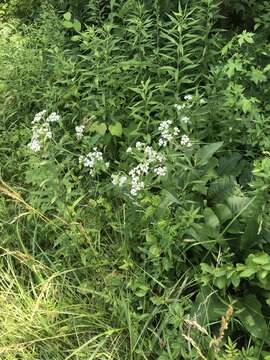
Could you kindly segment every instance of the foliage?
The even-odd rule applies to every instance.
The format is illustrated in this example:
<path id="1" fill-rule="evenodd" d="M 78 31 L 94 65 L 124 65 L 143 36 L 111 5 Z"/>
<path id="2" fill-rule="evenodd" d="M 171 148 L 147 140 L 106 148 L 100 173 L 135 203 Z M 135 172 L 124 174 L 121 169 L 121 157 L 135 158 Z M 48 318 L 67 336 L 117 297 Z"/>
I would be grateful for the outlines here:
<path id="1" fill-rule="evenodd" d="M 160 360 L 197 359 L 256 359 L 269 360 L 270 255 L 269 130 L 269 6 L 267 2 L 237 1 L 224 3 L 216 0 L 184 1 L 59 1 L 34 2 L 14 0 L 0 5 L 0 61 L 1 136 L 0 199 L 0 228 L 2 237 L 0 264 L 1 333 L 0 352 L 6 359 L 156 359 Z M 235 23 L 234 13 L 243 19 L 241 26 Z M 253 8 L 247 19 L 245 11 Z"/>

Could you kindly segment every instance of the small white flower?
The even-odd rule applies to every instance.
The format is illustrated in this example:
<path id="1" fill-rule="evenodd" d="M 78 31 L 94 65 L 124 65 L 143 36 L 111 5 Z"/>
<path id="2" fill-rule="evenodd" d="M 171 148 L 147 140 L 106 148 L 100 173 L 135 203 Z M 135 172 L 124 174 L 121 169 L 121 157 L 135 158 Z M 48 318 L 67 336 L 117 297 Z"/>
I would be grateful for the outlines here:
<path id="1" fill-rule="evenodd" d="M 167 171 L 166 167 L 159 167 L 154 169 L 154 173 L 158 175 L 159 176 L 165 176 L 167 172 Z"/>
<path id="2" fill-rule="evenodd" d="M 58 114 L 54 112 L 52 113 L 47 117 L 46 122 L 50 123 L 51 122 L 58 122 L 60 119 L 60 115 L 58 115 Z"/>
<path id="3" fill-rule="evenodd" d="M 191 101 L 193 98 L 193 96 L 191 95 L 185 95 L 184 98 L 186 101 Z"/>
<path id="4" fill-rule="evenodd" d="M 167 146 L 167 142 L 161 138 L 160 138 L 158 142 L 158 145 L 161 147 L 166 147 Z"/>
<path id="5" fill-rule="evenodd" d="M 119 179 L 119 187 L 123 187 L 123 186 L 126 182 L 127 181 L 127 177 L 125 176 L 121 176 Z"/>
<path id="6" fill-rule="evenodd" d="M 129 146 L 126 151 L 128 153 L 132 153 L 132 147 Z"/>
<path id="7" fill-rule="evenodd" d="M 75 127 L 76 135 L 77 139 L 80 140 L 82 139 L 85 127 L 84 125 L 79 125 L 81 126 L 77 126 Z"/>
<path id="8" fill-rule="evenodd" d="M 41 150 L 41 146 L 40 142 L 37 138 L 33 138 L 35 139 L 32 139 L 30 143 L 28 145 L 32 151 L 37 152 Z"/>
<path id="9" fill-rule="evenodd" d="M 138 150 L 142 150 L 144 147 L 145 146 L 144 143 L 137 141 L 139 142 L 136 142 L 135 146 Z"/>
<path id="10" fill-rule="evenodd" d="M 202 98 L 199 100 L 200 105 L 201 104 L 202 105 L 207 103 L 206 99 Z"/>
<path id="11" fill-rule="evenodd" d="M 177 111 L 179 111 L 183 110 L 186 106 L 186 104 L 181 104 L 183 105 L 179 104 L 174 104 L 174 108 L 175 107 Z"/>
<path id="12" fill-rule="evenodd" d="M 192 145 L 188 136 L 187 135 L 183 135 L 181 138 L 181 145 L 184 146 L 191 147 Z"/>
<path id="13" fill-rule="evenodd" d="M 182 116 L 180 119 L 180 121 L 186 124 L 190 122 L 190 118 L 187 116 Z"/>
<path id="14" fill-rule="evenodd" d="M 102 151 L 101 153 L 97 148 L 98 147 L 94 147 L 92 152 L 90 152 L 85 156 L 80 156 L 79 159 L 79 163 L 86 167 L 90 168 L 89 171 L 92 176 L 94 175 L 96 170 L 100 168 L 98 167 L 101 165 L 107 167 L 109 166 L 109 163 L 104 163 Z"/>
<path id="15" fill-rule="evenodd" d="M 176 136 L 180 133 L 180 129 L 178 127 L 174 127 L 174 136 Z"/>
<path id="16" fill-rule="evenodd" d="M 32 122 L 32 124 L 36 124 L 36 123 L 40 122 L 41 118 L 42 119 L 46 112 L 46 110 L 44 110 L 36 114 Z"/>
<path id="17" fill-rule="evenodd" d="M 132 179 L 132 183 L 130 192 L 132 196 L 136 196 L 140 190 L 141 192 L 142 188 L 143 190 L 145 185 L 144 182 L 139 180 L 139 177 L 135 177 Z"/>

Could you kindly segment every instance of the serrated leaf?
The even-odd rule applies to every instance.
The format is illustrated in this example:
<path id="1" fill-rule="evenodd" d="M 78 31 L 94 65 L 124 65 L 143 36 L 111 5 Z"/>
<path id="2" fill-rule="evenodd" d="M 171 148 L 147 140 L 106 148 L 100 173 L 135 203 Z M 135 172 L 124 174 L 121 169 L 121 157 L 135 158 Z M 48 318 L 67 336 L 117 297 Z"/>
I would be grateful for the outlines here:
<path id="1" fill-rule="evenodd" d="M 197 161 L 200 164 L 198 165 L 203 165 L 207 164 L 208 160 L 215 154 L 215 152 L 221 148 L 223 144 L 223 142 L 216 142 L 218 143 L 214 143 L 206 145 L 200 148 L 197 152 L 195 156 Z"/>
<path id="2" fill-rule="evenodd" d="M 120 122 L 118 122 L 114 124 L 109 126 L 109 130 L 112 136 L 114 136 L 121 137 L 123 132 L 122 126 Z"/>
<path id="3" fill-rule="evenodd" d="M 243 97 L 241 101 L 241 103 L 242 109 L 244 113 L 250 112 L 252 108 L 252 102 L 248 99 L 244 97 Z"/>
<path id="4" fill-rule="evenodd" d="M 256 85 L 261 82 L 265 82 L 267 80 L 267 76 L 265 75 L 264 74 L 262 70 L 261 72 L 261 70 L 254 67 L 252 67 L 252 70 L 250 74 L 250 78 Z"/>

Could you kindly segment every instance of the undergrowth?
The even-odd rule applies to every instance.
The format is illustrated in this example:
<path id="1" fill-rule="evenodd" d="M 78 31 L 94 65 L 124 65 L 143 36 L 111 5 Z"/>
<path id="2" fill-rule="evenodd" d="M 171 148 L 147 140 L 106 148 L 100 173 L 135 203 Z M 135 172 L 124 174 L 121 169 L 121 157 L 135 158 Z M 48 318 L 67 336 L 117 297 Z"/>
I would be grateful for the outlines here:
<path id="1" fill-rule="evenodd" d="M 269 323 L 270 317 L 270 212 L 269 71 L 270 6 L 268 2 L 203 0 L 103 1 L 44 1 L 11 0 L 0 3 L 0 131 L 0 230 L 1 234 L 0 261 L 0 358 L 11 360 L 65 359 L 156 360 L 204 359 L 211 360 L 270 360 Z"/>

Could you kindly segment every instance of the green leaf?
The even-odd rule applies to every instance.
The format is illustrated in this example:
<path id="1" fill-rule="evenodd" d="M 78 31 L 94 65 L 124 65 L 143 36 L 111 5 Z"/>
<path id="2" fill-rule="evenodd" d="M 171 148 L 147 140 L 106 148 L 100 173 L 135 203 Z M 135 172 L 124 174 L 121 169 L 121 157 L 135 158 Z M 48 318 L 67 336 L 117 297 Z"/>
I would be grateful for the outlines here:
<path id="1" fill-rule="evenodd" d="M 109 130 L 112 136 L 114 136 L 121 137 L 123 132 L 122 126 L 120 122 L 118 122 L 113 125 L 111 125 L 109 126 Z"/>
<path id="2" fill-rule="evenodd" d="M 270 258 L 268 254 L 264 253 L 259 253 L 261 254 L 254 254 L 254 256 L 252 256 L 251 261 L 256 264 L 261 265 L 266 265 L 270 263 Z"/>
<path id="3" fill-rule="evenodd" d="M 241 47 L 244 43 L 246 43 L 250 44 L 254 43 L 253 36 L 254 38 L 254 33 L 248 32 L 245 30 L 241 33 L 243 34 L 238 35 L 238 42 Z"/>
<path id="4" fill-rule="evenodd" d="M 80 32 L 81 28 L 81 23 L 76 19 L 75 18 L 73 25 L 73 27 L 76 32 Z"/>
<path id="5" fill-rule="evenodd" d="M 237 302 L 237 307 L 240 311 L 235 313 L 236 315 L 248 332 L 253 336 L 257 338 L 264 339 L 266 336 L 268 331 L 268 327 L 261 312 L 261 304 L 258 300 L 255 295 L 248 295 L 241 300 Z"/>
<path id="6" fill-rule="evenodd" d="M 92 132 L 95 132 L 103 136 L 106 132 L 107 131 L 107 127 L 105 123 L 94 122 L 91 126 L 89 130 Z"/>
<path id="7" fill-rule="evenodd" d="M 74 28 L 73 27 L 73 23 L 69 21 L 63 21 L 63 26 L 68 29 Z"/>
<path id="8" fill-rule="evenodd" d="M 256 273 L 256 269 L 254 268 L 249 268 L 247 269 L 246 269 L 240 273 L 240 277 L 244 278 L 248 278 Z"/>
<path id="9" fill-rule="evenodd" d="M 221 276 L 223 277 L 219 277 L 214 280 L 214 284 L 220 289 L 222 289 L 226 287 L 227 280 L 225 276 Z"/>
<path id="10" fill-rule="evenodd" d="M 221 223 L 223 223 L 232 218 L 232 213 L 230 209 L 226 205 L 222 204 L 218 204 L 215 208 L 215 212 L 217 215 Z"/>
<path id="11" fill-rule="evenodd" d="M 214 212 L 211 208 L 206 208 L 205 207 L 204 212 L 205 223 L 212 228 L 218 228 L 220 225 L 219 219 L 218 218 Z"/>
<path id="12" fill-rule="evenodd" d="M 244 113 L 250 112 L 252 108 L 252 102 L 248 99 L 244 97 L 242 97 L 241 102 L 241 106 Z"/>
<path id="13" fill-rule="evenodd" d="M 66 12 L 63 17 L 64 17 L 65 20 L 69 22 L 71 20 L 72 14 L 70 12 Z"/>
<path id="14" fill-rule="evenodd" d="M 250 200 L 249 198 L 242 196 L 244 197 L 238 196 L 231 196 L 226 200 L 227 204 L 234 215 L 236 215 L 239 213 L 246 207 Z"/>
<path id="15" fill-rule="evenodd" d="M 207 145 L 206 145 L 199 149 L 195 155 L 195 157 L 199 165 L 203 165 L 207 164 L 208 160 L 213 156 L 215 152 L 221 148 L 223 144 L 223 142 L 216 142 L 218 143 L 214 143 Z"/>
<path id="16" fill-rule="evenodd" d="M 155 305 L 159 306 L 160 305 L 165 304 L 166 301 L 165 300 L 163 297 L 155 296 L 151 296 L 153 297 L 150 297 L 151 302 Z"/>
<path id="17" fill-rule="evenodd" d="M 257 85 L 258 83 L 265 82 L 267 80 L 267 76 L 265 75 L 264 74 L 262 70 L 261 72 L 261 70 L 254 67 L 252 67 L 252 70 L 250 74 L 250 79 Z"/>

